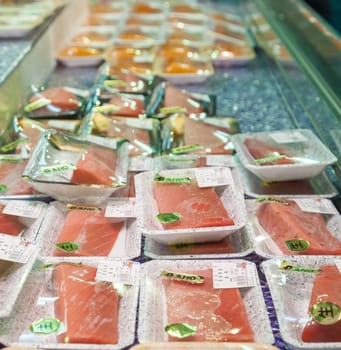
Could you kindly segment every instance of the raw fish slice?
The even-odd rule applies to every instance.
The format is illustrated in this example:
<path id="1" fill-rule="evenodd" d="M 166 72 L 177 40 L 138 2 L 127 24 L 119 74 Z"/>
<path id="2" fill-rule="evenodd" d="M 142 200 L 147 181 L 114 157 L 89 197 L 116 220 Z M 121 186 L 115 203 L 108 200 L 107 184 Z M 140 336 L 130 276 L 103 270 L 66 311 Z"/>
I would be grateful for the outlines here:
<path id="1" fill-rule="evenodd" d="M 250 153 L 255 160 L 269 157 L 281 155 L 288 157 L 291 157 L 283 151 L 279 149 L 272 147 L 265 143 L 259 140 L 252 138 L 245 138 L 244 143 Z M 262 166 L 267 165 L 271 165 L 292 164 L 296 162 L 292 159 L 286 158 L 280 158 L 272 162 L 267 162 L 261 163 Z"/>
<path id="2" fill-rule="evenodd" d="M 196 334 L 180 341 L 211 341 L 220 342 L 239 341 L 241 342 L 254 341 L 254 333 L 249 321 L 246 309 L 238 288 L 218 289 L 213 289 L 213 276 L 211 268 L 206 270 L 184 271 L 170 271 L 196 275 L 204 277 L 204 284 L 199 284 L 173 280 L 166 278 L 162 281 L 166 296 L 167 302 L 167 308 L 168 324 L 177 323 L 188 323 L 197 327 Z M 177 341 L 177 338 L 169 337 L 171 341 Z"/>
<path id="3" fill-rule="evenodd" d="M 321 272 L 317 274 L 314 283 L 308 313 L 313 305 L 319 302 L 332 302 L 341 307 L 341 275 L 336 265 L 324 265 L 320 267 Z M 322 325 L 311 319 L 305 326 L 302 335 L 302 340 L 305 342 L 341 342 L 341 320 L 331 325 Z"/>
<path id="4" fill-rule="evenodd" d="M 305 212 L 301 210 L 295 201 L 286 200 L 287 204 L 271 202 L 261 204 L 258 209 L 256 215 L 260 224 L 271 237 L 284 254 L 290 255 L 294 254 L 315 255 L 341 255 L 341 242 L 330 233 L 322 215 L 318 213 Z M 310 244 L 309 248 L 301 252 L 297 252 L 289 250 L 285 242 L 293 239 L 307 240 Z"/>
<path id="5" fill-rule="evenodd" d="M 227 131 L 225 128 L 220 127 L 206 124 L 200 121 L 197 121 L 187 117 L 184 120 L 184 145 L 191 145 L 198 144 L 204 148 L 193 153 L 216 154 L 232 154 L 234 150 L 230 149 L 225 149 L 225 147 L 229 141 Z M 219 136 L 219 130 L 226 134 L 226 138 Z"/>
<path id="6" fill-rule="evenodd" d="M 202 227 L 225 226 L 234 225 L 234 221 L 229 216 L 218 195 L 212 187 L 203 188 L 199 188 L 195 182 L 178 184 L 179 183 L 160 183 L 155 180 L 153 189 L 154 197 L 157 203 L 159 213 L 177 213 L 181 215 L 180 220 L 172 223 L 163 224 L 164 228 L 169 229 L 196 228 Z"/>
<path id="7" fill-rule="evenodd" d="M 20 222 L 18 217 L 13 215 L 10 215 L 2 213 L 2 210 L 5 208 L 1 206 L 0 211 L 1 209 L 0 216 L 0 233 L 9 235 L 13 236 L 17 236 L 26 228 L 25 225 Z"/>
<path id="8" fill-rule="evenodd" d="M 96 272 L 97 268 L 83 265 L 79 266 L 63 263 L 56 266 L 53 277 L 53 284 L 56 295 L 55 310 L 55 317 L 65 324 L 66 330 L 58 335 L 58 341 L 62 343 L 110 344 L 116 344 L 118 341 L 118 318 L 119 296 L 110 283 L 101 283 L 95 281 Z"/>
<path id="9" fill-rule="evenodd" d="M 82 156 L 80 160 L 76 163 L 77 168 L 73 172 L 70 182 L 80 184 L 114 185 L 116 179 L 115 174 L 116 156 L 115 151 L 104 147 L 90 147 Z"/>
<path id="10" fill-rule="evenodd" d="M 133 117 L 137 117 L 142 114 L 144 113 L 144 103 L 143 99 L 142 99 L 137 96 L 116 95 L 111 98 L 111 99 L 109 103 L 119 107 L 120 109 L 116 111 L 111 112 L 112 115 L 117 115 Z"/>
<path id="11" fill-rule="evenodd" d="M 22 174 L 26 166 L 26 162 L 15 163 L 3 161 L 0 161 L 0 185 L 6 185 L 7 189 L 4 193 L 4 195 L 27 195 L 35 193 L 35 192 L 29 184 L 29 183 L 22 179 Z"/>
<path id="12" fill-rule="evenodd" d="M 180 90 L 168 83 L 165 88 L 165 94 L 163 103 L 164 107 L 169 107 L 180 106 L 186 108 L 186 113 L 191 114 L 191 113 L 198 114 L 202 113 L 204 110 L 203 106 L 197 101 L 189 93 Z"/>
<path id="13" fill-rule="evenodd" d="M 76 95 L 68 91 L 61 87 L 54 88 L 50 88 L 43 91 L 37 93 L 29 99 L 30 103 L 38 100 L 42 98 L 46 98 L 52 102 L 48 105 L 33 111 L 32 113 L 41 115 L 46 114 L 61 113 L 78 110 L 80 105 L 80 102 Z"/>
<path id="14" fill-rule="evenodd" d="M 56 242 L 56 244 L 60 243 L 71 242 L 79 244 L 79 249 L 69 253 L 63 250 L 56 249 L 55 254 L 57 256 L 108 256 L 114 245 L 123 226 L 123 221 L 119 222 L 113 222 L 108 218 L 106 218 L 102 212 L 90 212 L 82 210 L 71 210 L 68 213 L 63 227 Z"/>

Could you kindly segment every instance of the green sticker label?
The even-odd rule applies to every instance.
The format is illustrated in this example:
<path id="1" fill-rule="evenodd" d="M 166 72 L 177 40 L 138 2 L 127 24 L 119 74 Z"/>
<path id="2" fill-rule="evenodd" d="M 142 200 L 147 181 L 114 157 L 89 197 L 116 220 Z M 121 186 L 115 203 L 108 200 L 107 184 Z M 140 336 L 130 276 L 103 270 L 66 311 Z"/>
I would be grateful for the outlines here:
<path id="1" fill-rule="evenodd" d="M 80 245 L 78 243 L 72 242 L 63 242 L 59 243 L 56 243 L 56 246 L 57 248 L 66 252 L 73 252 L 80 249 Z"/>
<path id="2" fill-rule="evenodd" d="M 197 275 L 193 275 L 191 274 L 179 273 L 165 270 L 160 273 L 160 276 L 179 281 L 183 281 L 195 284 L 202 284 L 204 281 L 204 277 Z"/>
<path id="3" fill-rule="evenodd" d="M 283 155 L 273 155 L 275 156 L 263 157 L 265 158 L 256 159 L 253 161 L 257 164 L 261 164 L 269 162 L 270 163 L 277 161 L 277 160 L 287 158 L 287 156 Z"/>
<path id="4" fill-rule="evenodd" d="M 61 325 L 61 323 L 58 319 L 52 318 L 43 318 L 39 320 L 34 322 L 30 325 L 30 330 L 32 333 L 39 334 L 49 334 L 54 333 L 58 331 Z"/>
<path id="5" fill-rule="evenodd" d="M 60 172 L 63 172 L 76 169 L 76 167 L 75 165 L 67 164 L 60 164 L 62 165 L 57 165 L 45 167 L 42 167 L 40 170 L 41 173 L 45 175 L 48 175 Z"/>
<path id="6" fill-rule="evenodd" d="M 186 323 L 173 323 L 175 324 L 170 324 L 165 327 L 165 332 L 171 336 L 181 339 L 194 335 L 196 332 L 196 327 L 193 325 Z"/>
<path id="7" fill-rule="evenodd" d="M 187 111 L 187 109 L 183 107 L 179 106 L 171 106 L 169 107 L 163 107 L 159 110 L 161 114 L 167 114 L 182 113 L 186 113 Z"/>
<path id="8" fill-rule="evenodd" d="M 316 322 L 322 325 L 331 325 L 337 323 L 341 318 L 341 311 L 340 306 L 334 303 L 330 302 L 319 302 L 315 304 L 314 304 L 311 309 L 310 311 L 313 318 Z"/>
<path id="9" fill-rule="evenodd" d="M 171 153 L 174 154 L 183 154 L 188 153 L 194 151 L 203 149 L 203 147 L 197 144 L 195 145 L 179 146 L 180 147 L 173 148 L 171 149 Z"/>
<path id="10" fill-rule="evenodd" d="M 7 185 L 4 184 L 0 184 L 0 193 L 6 192 L 7 190 Z"/>
<path id="11" fill-rule="evenodd" d="M 29 142 L 29 138 L 22 138 L 5 145 L 0 148 L 0 149 L 2 152 L 6 152 L 10 151 L 14 149 L 19 145 L 23 143 L 25 143 Z"/>
<path id="12" fill-rule="evenodd" d="M 165 183 L 190 183 L 192 179 L 189 177 L 181 177 L 177 178 L 173 177 L 167 177 L 161 176 L 158 172 L 154 177 L 154 181 Z"/>
<path id="13" fill-rule="evenodd" d="M 92 111 L 96 113 L 107 113 L 119 111 L 122 108 L 120 107 L 112 104 L 108 104 L 108 105 L 93 107 Z"/>
<path id="14" fill-rule="evenodd" d="M 41 108 L 51 103 L 51 100 L 45 98 L 41 98 L 25 106 L 24 109 L 25 112 L 30 112 L 37 109 Z"/>
<path id="15" fill-rule="evenodd" d="M 197 160 L 197 158 L 193 157 L 179 157 L 173 156 L 175 157 L 168 157 L 164 158 L 165 161 L 170 162 L 192 162 Z"/>
<path id="16" fill-rule="evenodd" d="M 181 215 L 177 213 L 160 213 L 162 214 L 158 214 L 157 217 L 158 220 L 163 223 L 173 223 L 179 221 L 181 217 Z"/>
<path id="17" fill-rule="evenodd" d="M 101 208 L 97 207 L 84 206 L 69 204 L 67 204 L 67 209 L 70 210 L 76 210 L 89 211 L 94 212 L 92 211 L 100 212 L 101 210 Z"/>
<path id="18" fill-rule="evenodd" d="M 23 163 L 25 160 L 22 158 L 18 158 L 2 157 L 0 155 L 0 161 L 14 163 Z"/>
<path id="19" fill-rule="evenodd" d="M 257 203 L 272 202 L 278 203 L 280 204 L 289 205 L 289 203 L 285 200 L 277 198 L 271 197 L 266 197 L 262 198 L 258 198 L 255 200 Z"/>
<path id="20" fill-rule="evenodd" d="M 126 82 L 122 80 L 106 80 L 103 82 L 103 86 L 106 87 L 124 87 L 128 85 L 127 82 Z"/>
<path id="21" fill-rule="evenodd" d="M 305 251 L 310 247 L 310 243 L 306 240 L 297 239 L 294 239 L 290 240 L 286 240 L 285 243 L 290 251 L 299 252 Z"/>
<path id="22" fill-rule="evenodd" d="M 317 269 L 307 268 L 294 265 L 286 261 L 283 261 L 279 267 L 280 270 L 284 270 L 300 272 L 318 273 L 322 270 Z"/>

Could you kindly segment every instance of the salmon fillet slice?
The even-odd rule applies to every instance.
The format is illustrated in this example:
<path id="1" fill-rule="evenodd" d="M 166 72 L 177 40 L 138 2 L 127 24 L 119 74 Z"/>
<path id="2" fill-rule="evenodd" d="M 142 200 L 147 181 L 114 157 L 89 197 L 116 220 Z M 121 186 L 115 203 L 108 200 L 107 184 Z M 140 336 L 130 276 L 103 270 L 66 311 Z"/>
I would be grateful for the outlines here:
<path id="1" fill-rule="evenodd" d="M 204 283 L 199 284 L 173 280 L 167 278 L 163 278 L 162 282 L 167 301 L 167 308 L 168 324 L 177 323 L 187 323 L 196 327 L 196 334 L 180 340 L 183 341 L 206 341 L 225 342 L 236 341 L 245 342 L 254 342 L 254 333 L 249 321 L 246 309 L 242 298 L 238 288 L 218 289 L 213 289 L 213 273 L 211 268 L 206 270 L 184 271 L 177 270 L 173 272 L 197 275 L 204 277 Z M 174 341 L 180 341 L 170 335 L 169 340 Z"/>
<path id="2" fill-rule="evenodd" d="M 216 192 L 213 187 L 199 188 L 195 182 L 187 183 L 161 183 L 154 180 L 153 191 L 154 197 L 157 203 L 159 213 L 177 213 L 181 215 L 180 220 L 172 223 L 163 223 L 164 228 L 169 229 L 195 228 L 219 226 L 227 226 L 234 225 L 234 221 L 230 217 Z"/>
<path id="3" fill-rule="evenodd" d="M 114 245 L 121 229 L 122 229 L 124 222 L 113 222 L 108 218 L 106 218 L 102 212 L 90 212 L 82 210 L 72 210 L 67 213 L 65 222 L 63 227 L 56 242 L 56 244 L 60 243 L 71 242 L 79 244 L 79 249 L 72 252 L 67 252 L 60 249 L 56 249 L 54 256 L 108 256 Z"/>
<path id="4" fill-rule="evenodd" d="M 276 160 L 272 162 L 266 162 L 259 164 L 263 166 L 268 165 L 273 165 L 292 164 L 296 161 L 289 159 L 290 155 L 285 153 L 283 150 L 269 146 L 268 144 L 259 140 L 252 138 L 245 138 L 244 143 L 250 153 L 255 160 L 269 157 L 281 155 L 288 157 L 289 158 L 281 158 Z"/>
<path id="5" fill-rule="evenodd" d="M 313 288 L 308 311 L 308 313 L 313 305 L 319 302 L 333 302 L 341 307 L 341 275 L 336 265 L 322 265 L 320 268 L 321 272 L 318 273 L 314 282 Z M 322 325 L 311 319 L 305 326 L 302 335 L 302 340 L 305 342 L 341 342 L 341 320 L 331 325 Z"/>
<path id="6" fill-rule="evenodd" d="M 290 255 L 294 254 L 315 255 L 341 255 L 341 242 L 330 233 L 322 215 L 318 213 L 303 212 L 295 201 L 285 200 L 289 204 L 284 204 L 272 202 L 262 203 L 258 209 L 256 215 L 260 224 L 271 237 L 284 254 Z M 285 242 L 294 239 L 307 240 L 310 244 L 309 248 L 302 252 L 297 252 L 289 250 Z"/>
<path id="7" fill-rule="evenodd" d="M 5 213 L 0 212 L 0 233 L 9 235 L 13 236 L 17 236 L 26 228 L 25 225 L 20 222 L 18 217 L 16 216 L 4 214 Z M 3 210 L 3 206 L 2 208 L 0 207 L 1 212 Z"/>
<path id="8" fill-rule="evenodd" d="M 91 147 L 82 155 L 81 159 L 77 162 L 76 167 L 77 167 L 73 172 L 70 182 L 80 184 L 114 185 L 115 181 L 115 175 L 116 155 L 114 150 L 103 147 L 97 146 L 95 147 Z"/>
<path id="9" fill-rule="evenodd" d="M 119 297 L 117 293 L 111 284 L 94 282 L 97 268 L 83 265 L 79 266 L 63 263 L 56 266 L 53 277 L 53 284 L 57 299 L 55 303 L 55 314 L 56 318 L 63 322 L 66 328 L 64 332 L 58 335 L 58 341 L 62 343 L 110 344 L 116 344 L 118 341 L 118 319 Z"/>

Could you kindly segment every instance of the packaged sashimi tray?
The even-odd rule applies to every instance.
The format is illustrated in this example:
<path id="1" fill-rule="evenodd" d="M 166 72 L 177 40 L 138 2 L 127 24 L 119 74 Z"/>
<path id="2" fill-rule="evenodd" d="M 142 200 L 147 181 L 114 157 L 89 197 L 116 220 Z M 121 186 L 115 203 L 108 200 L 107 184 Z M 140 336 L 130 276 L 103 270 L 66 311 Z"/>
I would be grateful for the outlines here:
<path id="1" fill-rule="evenodd" d="M 341 349 L 341 269 L 341 259 L 337 257 L 313 256 L 288 256 L 281 258 L 276 258 L 263 262 L 262 265 L 270 290 L 279 322 L 279 329 L 283 340 L 296 349 Z"/>
<path id="2" fill-rule="evenodd" d="M 202 168 L 171 170 L 165 170 L 158 172 L 145 172 L 135 176 L 135 183 L 137 207 L 138 226 L 142 233 L 152 239 L 164 244 L 193 243 L 218 241 L 239 230 L 246 224 L 246 213 L 243 193 L 235 183 L 230 169 L 225 167 Z"/>
<path id="3" fill-rule="evenodd" d="M 268 258 L 285 255 L 341 255 L 341 217 L 334 205 L 330 200 L 323 198 L 304 198 L 265 197 L 246 201 L 250 224 L 251 234 L 255 243 L 255 250 L 260 255 Z"/>
<path id="4" fill-rule="evenodd" d="M 143 264 L 141 273 L 142 277 L 139 312 L 138 339 L 140 343 L 157 342 L 191 342 L 262 342 L 268 344 L 273 344 L 274 340 L 261 289 L 255 264 L 245 260 L 231 259 L 227 260 L 155 260 Z"/>
<path id="5" fill-rule="evenodd" d="M 0 201 L 0 299 L 0 317 L 5 317 L 9 315 L 14 306 L 18 296 L 33 265 L 38 253 L 38 245 L 41 237 L 40 232 L 40 227 L 45 214 L 47 205 L 41 202 L 33 202 L 16 200 L 4 201 Z"/>
<path id="6" fill-rule="evenodd" d="M 0 320 L 0 342 L 9 346 L 17 346 L 56 349 L 121 349 L 134 343 L 134 337 L 138 294 L 139 264 L 128 261 L 103 259 L 99 258 L 93 259 L 52 258 L 47 260 L 37 261 L 25 285 L 25 290 L 20 296 L 13 311 L 9 317 Z"/>
<path id="7" fill-rule="evenodd" d="M 119 188 L 126 186 L 128 155 L 128 148 L 126 142 L 118 144 L 103 145 L 91 142 L 50 129 L 42 133 L 23 174 L 24 179 L 35 189 L 56 199 L 64 202 L 83 203 L 97 205 L 104 201 L 114 193 Z"/>
<path id="8" fill-rule="evenodd" d="M 184 350 L 276 350 L 277 348 L 271 345 L 258 343 L 220 343 L 204 342 L 200 343 L 194 342 L 187 342 L 181 344 L 181 349 Z M 149 343 L 136 345 L 130 349 L 132 350 L 168 350 L 179 349 L 179 344 L 175 343 L 155 342 Z"/>
<path id="9" fill-rule="evenodd" d="M 66 204 L 59 202 L 50 203 L 45 216 L 41 229 L 42 234 L 40 256 L 62 256 L 66 257 L 97 256 L 107 256 L 111 258 L 120 258 L 131 259 L 139 256 L 141 247 L 141 233 L 137 230 L 135 217 L 127 217 L 123 212 L 121 217 L 119 211 L 124 204 L 129 205 L 129 199 L 117 200 L 113 199 L 97 207 L 90 206 Z"/>

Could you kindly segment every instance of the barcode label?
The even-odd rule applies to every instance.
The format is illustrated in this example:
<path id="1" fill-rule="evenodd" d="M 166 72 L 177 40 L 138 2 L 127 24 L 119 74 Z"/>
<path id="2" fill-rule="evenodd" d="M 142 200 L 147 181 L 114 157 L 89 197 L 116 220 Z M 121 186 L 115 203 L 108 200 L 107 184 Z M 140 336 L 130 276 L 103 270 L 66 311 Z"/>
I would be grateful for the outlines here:
<path id="1" fill-rule="evenodd" d="M 139 156 L 135 156 L 137 157 L 131 157 L 130 159 L 130 163 L 129 170 L 134 172 L 145 171 L 153 170 L 154 166 L 154 163 L 153 158 L 149 157 Z"/>
<path id="2" fill-rule="evenodd" d="M 250 262 L 246 261 L 223 261 L 225 262 L 213 264 L 213 284 L 214 288 L 237 288 L 250 287 L 258 285 L 258 278 L 256 269 L 254 264 Z"/>
<path id="3" fill-rule="evenodd" d="M 229 185 L 233 184 L 233 179 L 232 174 L 230 169 L 225 167 L 218 167 L 216 168 L 195 168 L 195 174 L 197 182 L 199 187 L 212 187 L 225 185 Z"/>
<path id="4" fill-rule="evenodd" d="M 207 166 L 220 166 L 231 167 L 235 167 L 235 163 L 234 159 L 232 155 L 207 155 L 206 158 L 206 162 Z"/>
<path id="5" fill-rule="evenodd" d="M 12 215 L 31 218 L 38 218 L 44 205 L 45 204 L 37 201 L 28 201 L 12 200 L 8 202 L 3 210 L 3 213 L 8 215 Z"/>
<path id="6" fill-rule="evenodd" d="M 331 201 L 325 198 L 302 198 L 298 199 L 294 199 L 302 211 L 316 213 L 329 214 L 333 215 L 338 213 L 337 209 L 335 207 Z"/>
<path id="7" fill-rule="evenodd" d="M 35 251 L 37 246 L 33 243 L 22 238 L 10 236 L 11 235 L 0 235 L 0 260 L 4 260 L 11 261 L 24 264 L 26 263 Z"/>
<path id="8" fill-rule="evenodd" d="M 96 280 L 98 281 L 102 281 L 114 283 L 121 283 L 129 285 L 139 285 L 140 264 L 138 262 L 126 261 L 118 261 L 104 260 L 99 262 L 97 269 Z"/>
<path id="9" fill-rule="evenodd" d="M 136 198 L 125 198 L 121 199 L 117 198 L 118 199 L 111 199 L 106 206 L 105 217 L 115 217 L 119 218 L 136 217 Z"/>

